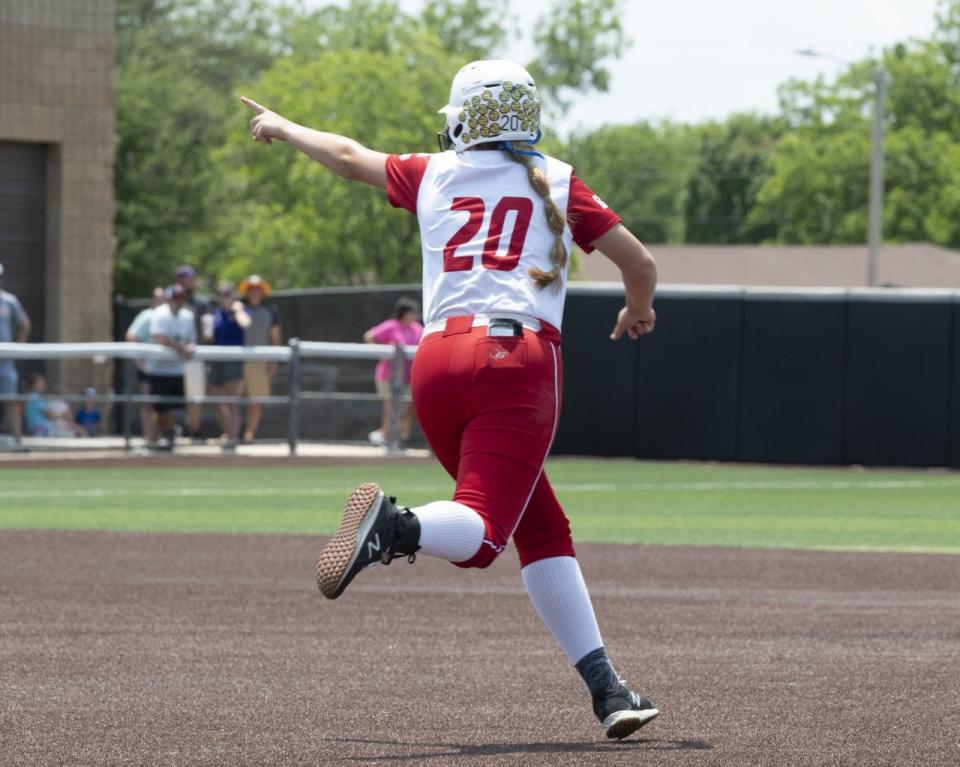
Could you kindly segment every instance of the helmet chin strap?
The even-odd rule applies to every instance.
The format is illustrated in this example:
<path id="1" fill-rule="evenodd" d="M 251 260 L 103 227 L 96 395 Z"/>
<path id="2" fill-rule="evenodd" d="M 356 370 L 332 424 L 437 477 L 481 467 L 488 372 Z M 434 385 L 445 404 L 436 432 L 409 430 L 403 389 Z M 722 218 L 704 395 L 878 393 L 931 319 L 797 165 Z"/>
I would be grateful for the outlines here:
<path id="1" fill-rule="evenodd" d="M 544 157 L 544 155 L 537 151 L 530 151 L 518 149 L 513 146 L 512 142 L 501 141 L 493 145 L 497 148 L 504 150 L 516 155 Z M 439 148 L 441 152 L 450 150 L 454 148 L 454 142 L 451 138 L 448 131 L 441 131 L 436 133 Z M 542 130 L 538 129 L 537 136 L 532 140 L 525 142 L 531 145 L 536 145 L 542 138 Z"/>
<path id="2" fill-rule="evenodd" d="M 518 149 L 513 146 L 512 142 L 504 142 L 498 142 L 498 148 L 505 150 L 515 155 L 528 156 L 535 156 L 543 158 L 543 154 L 537 151 L 530 151 Z M 538 129 L 537 135 L 535 139 L 525 142 L 531 145 L 535 145 L 542 139 L 542 130 Z"/>

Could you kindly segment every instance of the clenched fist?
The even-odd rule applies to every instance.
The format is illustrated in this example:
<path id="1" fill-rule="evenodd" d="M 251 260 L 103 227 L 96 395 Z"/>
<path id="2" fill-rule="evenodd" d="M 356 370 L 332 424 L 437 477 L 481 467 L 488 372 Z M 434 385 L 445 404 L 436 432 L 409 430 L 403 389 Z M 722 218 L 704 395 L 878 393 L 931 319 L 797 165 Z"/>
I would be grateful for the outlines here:
<path id="1" fill-rule="evenodd" d="M 616 324 L 610 336 L 611 340 L 618 340 L 625 333 L 634 340 L 653 331 L 656 320 L 656 314 L 652 307 L 644 311 L 638 312 L 632 312 L 627 306 L 619 311 Z"/>

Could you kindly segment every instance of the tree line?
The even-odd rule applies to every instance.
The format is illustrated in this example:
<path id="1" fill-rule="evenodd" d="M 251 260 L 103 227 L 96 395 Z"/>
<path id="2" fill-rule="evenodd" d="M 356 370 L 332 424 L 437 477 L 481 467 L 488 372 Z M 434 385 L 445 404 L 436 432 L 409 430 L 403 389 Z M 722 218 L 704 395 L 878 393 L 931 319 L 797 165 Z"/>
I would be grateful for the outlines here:
<path id="1" fill-rule="evenodd" d="M 282 287 L 416 281 L 420 267 L 416 222 L 406 213 L 388 208 L 380 191 L 343 183 L 298 153 L 252 145 L 237 95 L 242 91 L 296 121 L 351 136 L 376 149 L 401 152 L 433 151 L 452 74 L 466 61 L 498 54 L 516 35 L 525 35 L 535 54 L 529 65 L 550 108 L 544 119 L 544 149 L 572 163 L 646 242 L 735 243 L 851 243 L 865 240 L 873 73 L 881 64 L 892 76 L 888 102 L 885 237 L 893 241 L 927 240 L 960 248 L 960 0 L 943 0 L 930 39 L 904 41 L 829 78 L 784 83 L 775 115 L 735 114 L 724 120 L 693 124 L 643 122 L 557 136 L 550 126 L 562 126 L 579 93 L 606 90 L 612 68 L 629 43 L 620 22 L 619 0 L 557 0 L 533 30 L 519 30 L 506 0 L 429 0 L 418 14 L 404 12 L 391 0 L 353 0 L 346 5 L 315 8 L 284 0 L 122 0 L 118 1 L 116 192 L 118 249 L 115 280 L 118 293 L 140 296 L 167 280 L 175 264 L 191 261 L 206 273 L 236 279 L 257 270 Z"/>

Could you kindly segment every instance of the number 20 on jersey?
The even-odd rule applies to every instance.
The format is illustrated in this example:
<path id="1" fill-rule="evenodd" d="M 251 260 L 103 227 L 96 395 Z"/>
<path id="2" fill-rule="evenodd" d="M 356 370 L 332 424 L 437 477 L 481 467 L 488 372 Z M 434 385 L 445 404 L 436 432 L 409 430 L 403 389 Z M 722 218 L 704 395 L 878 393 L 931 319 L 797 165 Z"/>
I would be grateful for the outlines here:
<path id="1" fill-rule="evenodd" d="M 533 202 L 530 198 L 506 196 L 500 199 L 493 209 L 482 253 L 482 264 L 484 268 L 501 271 L 510 271 L 516 268 L 522 253 L 533 211 Z M 457 249 L 474 238 L 482 226 L 485 214 L 485 203 L 480 197 L 455 197 L 451 206 L 451 211 L 463 211 L 469 214 L 468 219 L 448 241 L 444 249 L 444 272 L 472 270 L 475 260 L 474 256 L 456 256 Z M 504 255 L 497 255 L 507 215 L 513 211 L 516 216 L 508 247 Z"/>

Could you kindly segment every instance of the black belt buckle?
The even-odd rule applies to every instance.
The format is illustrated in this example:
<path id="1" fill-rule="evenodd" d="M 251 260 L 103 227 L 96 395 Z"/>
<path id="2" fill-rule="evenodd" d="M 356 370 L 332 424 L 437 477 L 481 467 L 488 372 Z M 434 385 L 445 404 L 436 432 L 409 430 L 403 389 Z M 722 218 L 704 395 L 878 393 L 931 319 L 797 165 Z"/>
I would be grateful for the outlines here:
<path id="1" fill-rule="evenodd" d="M 510 337 L 519 338 L 523 336 L 523 324 L 515 320 L 503 318 L 494 318 L 489 321 L 487 335 L 497 337 Z"/>

